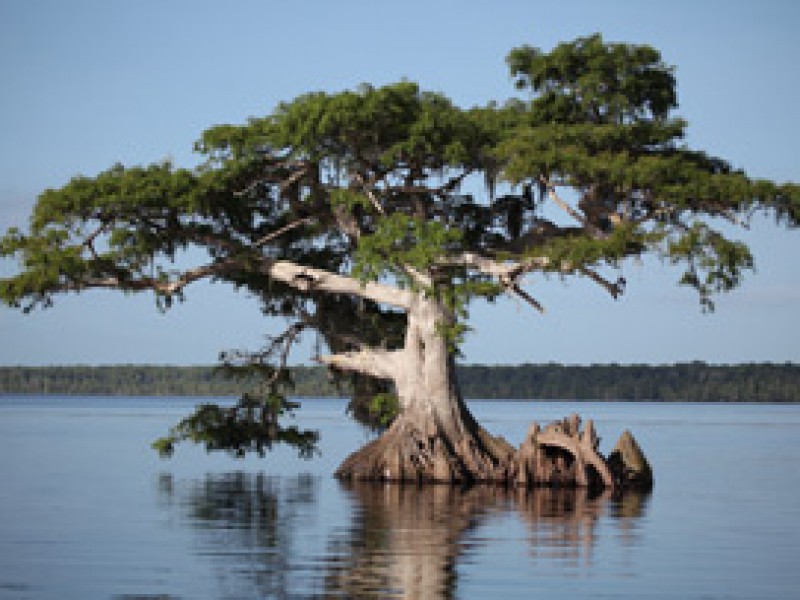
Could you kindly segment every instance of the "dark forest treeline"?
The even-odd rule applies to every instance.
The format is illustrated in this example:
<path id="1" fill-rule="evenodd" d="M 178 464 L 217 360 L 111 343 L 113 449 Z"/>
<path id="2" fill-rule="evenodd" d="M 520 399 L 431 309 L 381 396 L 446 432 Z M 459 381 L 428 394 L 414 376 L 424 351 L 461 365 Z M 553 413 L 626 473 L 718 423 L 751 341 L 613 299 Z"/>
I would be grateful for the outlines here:
<path id="1" fill-rule="evenodd" d="M 749 364 L 722 366 L 694 362 L 666 366 L 620 365 L 565 366 L 556 364 L 507 366 L 460 366 L 459 373 L 462 391 L 467 398 L 578 400 L 633 400 L 727 402 L 800 402 L 800 364 Z M 255 381 L 229 380 L 212 367 L 127 366 L 91 367 L 0 367 L 0 394 L 44 394 L 132 396 L 235 396 L 256 385 Z M 292 395 L 309 397 L 320 396 L 346 396 L 349 390 L 333 387 L 322 367 L 294 367 L 296 385 Z"/>

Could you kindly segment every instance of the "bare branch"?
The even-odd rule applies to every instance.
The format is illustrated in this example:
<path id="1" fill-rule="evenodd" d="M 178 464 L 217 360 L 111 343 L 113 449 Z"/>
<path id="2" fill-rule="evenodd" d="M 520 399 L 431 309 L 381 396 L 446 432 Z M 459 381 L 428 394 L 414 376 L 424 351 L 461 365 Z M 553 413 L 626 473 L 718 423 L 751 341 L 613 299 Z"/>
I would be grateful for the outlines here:
<path id="1" fill-rule="evenodd" d="M 363 232 L 357 219 L 345 208 L 341 206 L 333 208 L 333 214 L 336 224 L 340 231 L 354 240 L 359 240 Z"/>
<path id="2" fill-rule="evenodd" d="M 433 286 L 433 281 L 430 276 L 421 272 L 409 265 L 404 264 L 402 267 L 405 273 L 419 286 L 426 289 L 431 289 Z"/>
<path id="3" fill-rule="evenodd" d="M 602 287 L 616 300 L 622 294 L 626 283 L 625 279 L 620 277 L 615 283 L 613 283 L 604 278 L 594 271 L 586 268 L 581 268 L 580 272 Z"/>
<path id="4" fill-rule="evenodd" d="M 516 295 L 535 308 L 539 312 L 544 313 L 545 309 L 540 303 L 521 288 L 518 283 L 519 278 L 532 271 L 545 268 L 552 263 L 547 257 L 533 257 L 516 261 L 501 262 L 473 253 L 465 253 L 456 257 L 450 257 L 441 264 L 448 266 L 461 266 L 472 268 L 481 273 L 495 278 L 505 291 Z"/>
<path id="5" fill-rule="evenodd" d="M 87 248 L 92 256 L 93 259 L 98 260 L 99 258 L 97 253 L 94 247 L 94 241 L 96 238 L 107 230 L 109 224 L 107 221 L 103 221 L 100 226 L 85 239 L 82 245 Z"/>
<path id="6" fill-rule="evenodd" d="M 219 261 L 188 270 L 175 280 L 164 280 L 151 277 L 144 277 L 136 279 L 122 279 L 118 277 L 94 278 L 88 278 L 81 281 L 70 282 L 54 287 L 51 291 L 58 292 L 80 291 L 88 289 L 117 289 L 135 291 L 151 290 L 159 294 L 168 295 L 176 294 L 189 284 L 199 280 L 222 272 L 234 262 L 230 261 Z"/>
<path id="7" fill-rule="evenodd" d="M 399 350 L 390 351 L 378 349 L 362 349 L 358 351 L 347 352 L 316 357 L 316 361 L 329 367 L 340 370 L 357 372 L 381 379 L 393 379 L 397 370 L 398 357 L 403 353 Z"/>
<path id="8" fill-rule="evenodd" d="M 500 279 L 504 277 L 513 280 L 526 273 L 547 268 L 551 265 L 551 260 L 547 257 L 535 257 L 521 258 L 517 260 L 501 261 L 472 252 L 465 252 L 459 255 L 452 255 L 437 262 L 438 266 L 464 267 L 469 268 L 486 275 Z"/>
<path id="9" fill-rule="evenodd" d="M 597 231 L 595 227 L 585 219 L 583 215 L 582 215 L 566 202 L 558 196 L 555 190 L 555 186 L 548 180 L 543 175 L 540 179 L 546 188 L 548 193 L 548 197 L 560 208 L 566 212 L 582 225 L 582 226 L 595 232 Z"/>
<path id="10" fill-rule="evenodd" d="M 254 248 L 258 248 L 282 235 L 287 232 L 307 223 L 314 221 L 317 218 L 313 216 L 309 216 L 290 223 L 279 229 L 264 236 L 252 244 Z"/>
<path id="11" fill-rule="evenodd" d="M 391 192 L 403 194 L 430 194 L 436 196 L 444 196 L 456 189 L 465 178 L 473 172 L 471 169 L 467 169 L 457 176 L 449 178 L 446 182 L 439 186 L 435 187 L 430 187 L 423 185 L 415 185 L 411 184 L 398 186 L 391 186 Z"/>
<path id="12" fill-rule="evenodd" d="M 370 186 L 365 182 L 363 178 L 360 174 L 356 173 L 354 176 L 354 178 L 361 186 L 370 201 L 379 214 L 384 215 L 386 214 L 384 209 L 380 203 L 378 199 L 372 191 Z"/>
<path id="13" fill-rule="evenodd" d="M 319 292 L 355 296 L 371 300 L 377 303 L 407 310 L 411 303 L 412 293 L 394 286 L 377 282 L 364 282 L 352 277 L 324 270 L 300 265 L 287 261 L 272 261 L 262 256 L 261 272 L 298 290 L 306 292 Z M 171 281 L 152 277 L 124 279 L 119 277 L 89 278 L 80 281 L 68 282 L 52 288 L 52 292 L 80 291 L 93 288 L 120 289 L 134 291 L 152 290 L 157 293 L 169 296 L 179 292 L 188 285 L 204 278 L 222 274 L 239 266 L 239 260 L 231 258 L 219 260 L 189 270 Z"/>
<path id="14" fill-rule="evenodd" d="M 257 352 L 235 351 L 228 351 L 221 354 L 220 360 L 227 368 L 248 370 L 254 366 L 260 367 L 269 374 L 264 381 L 267 386 L 271 386 L 279 381 L 286 371 L 288 359 L 292 346 L 297 343 L 301 334 L 307 326 L 306 315 L 301 315 L 301 319 L 292 323 L 280 335 L 267 337 L 268 343 L 265 348 Z M 274 359 L 275 366 L 269 363 Z"/>
<path id="15" fill-rule="evenodd" d="M 290 176 L 284 180 L 280 182 L 279 186 L 281 190 L 285 190 L 295 183 L 308 173 L 309 167 L 305 166 L 306 167 L 300 168 L 296 171 Z"/>
<path id="16" fill-rule="evenodd" d="M 407 310 L 411 303 L 411 293 L 391 285 L 375 282 L 363 282 L 355 278 L 315 268 L 303 266 L 287 261 L 277 261 L 266 266 L 263 271 L 273 278 L 299 290 L 311 292 L 316 291 L 335 294 L 352 295 L 364 298 L 379 303 Z"/>
<path id="17" fill-rule="evenodd" d="M 506 290 L 509 290 L 524 300 L 534 308 L 541 313 L 544 314 L 546 311 L 543 305 L 521 288 L 515 283 L 508 286 Z"/>

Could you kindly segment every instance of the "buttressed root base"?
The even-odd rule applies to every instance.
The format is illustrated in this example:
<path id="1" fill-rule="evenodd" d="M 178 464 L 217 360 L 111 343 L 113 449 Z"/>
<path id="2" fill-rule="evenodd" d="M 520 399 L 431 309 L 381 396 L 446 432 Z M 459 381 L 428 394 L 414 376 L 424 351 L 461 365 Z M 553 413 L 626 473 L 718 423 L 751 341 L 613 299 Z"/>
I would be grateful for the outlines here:
<path id="1" fill-rule="evenodd" d="M 532 423 L 520 447 L 516 450 L 501 438 L 493 438 L 482 429 L 471 435 L 462 436 L 460 440 L 449 439 L 440 433 L 424 433 L 401 415 L 385 433 L 348 457 L 337 471 L 336 476 L 344 480 L 459 484 L 486 483 L 524 487 L 581 487 L 619 491 L 631 489 L 646 491 L 652 489 L 654 481 L 650 465 L 631 433 L 625 430 L 608 458 L 599 452 L 599 440 L 592 419 L 581 429 L 581 418 L 574 414 L 541 428 L 537 422 Z"/>

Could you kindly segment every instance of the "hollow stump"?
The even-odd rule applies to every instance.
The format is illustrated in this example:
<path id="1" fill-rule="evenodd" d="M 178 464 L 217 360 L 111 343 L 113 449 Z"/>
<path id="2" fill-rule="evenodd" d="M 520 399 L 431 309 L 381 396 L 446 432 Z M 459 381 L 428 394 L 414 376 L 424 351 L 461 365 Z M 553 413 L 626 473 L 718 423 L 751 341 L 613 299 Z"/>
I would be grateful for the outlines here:
<path id="1" fill-rule="evenodd" d="M 516 457 L 516 485 L 527 487 L 547 486 L 554 487 L 585 487 L 618 490 L 632 489 L 649 490 L 653 484 L 652 472 L 646 458 L 630 432 L 624 432 L 608 459 L 599 452 L 599 440 L 592 419 L 587 420 L 585 427 L 581 431 L 581 418 L 574 414 L 562 420 L 552 423 L 541 429 L 538 423 L 532 423 Z"/>

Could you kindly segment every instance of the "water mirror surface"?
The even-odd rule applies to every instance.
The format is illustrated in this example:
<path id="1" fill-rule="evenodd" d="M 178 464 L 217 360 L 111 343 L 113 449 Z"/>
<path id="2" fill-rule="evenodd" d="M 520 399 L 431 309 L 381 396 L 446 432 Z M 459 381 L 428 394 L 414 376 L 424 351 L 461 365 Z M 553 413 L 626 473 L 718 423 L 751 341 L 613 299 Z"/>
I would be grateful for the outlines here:
<path id="1" fill-rule="evenodd" d="M 519 491 L 479 487 L 463 490 L 444 486 L 342 485 L 330 476 L 340 460 L 367 440 L 367 434 L 346 418 L 341 400 L 306 400 L 298 414 L 302 424 L 322 432 L 322 456 L 308 463 L 289 451 L 279 450 L 263 459 L 208 455 L 199 448 L 179 447 L 171 460 L 161 461 L 148 445 L 195 404 L 197 399 L 2 397 L 0 411 L 0 598 L 475 598 L 492 597 L 515 598 L 800 598 L 800 470 L 800 406 L 619 403 L 470 402 L 475 415 L 492 431 L 518 444 L 532 419 L 547 423 L 576 410 L 595 420 L 606 453 L 625 427 L 634 431 L 656 471 L 656 487 L 651 495 L 589 496 L 579 491 Z"/>

